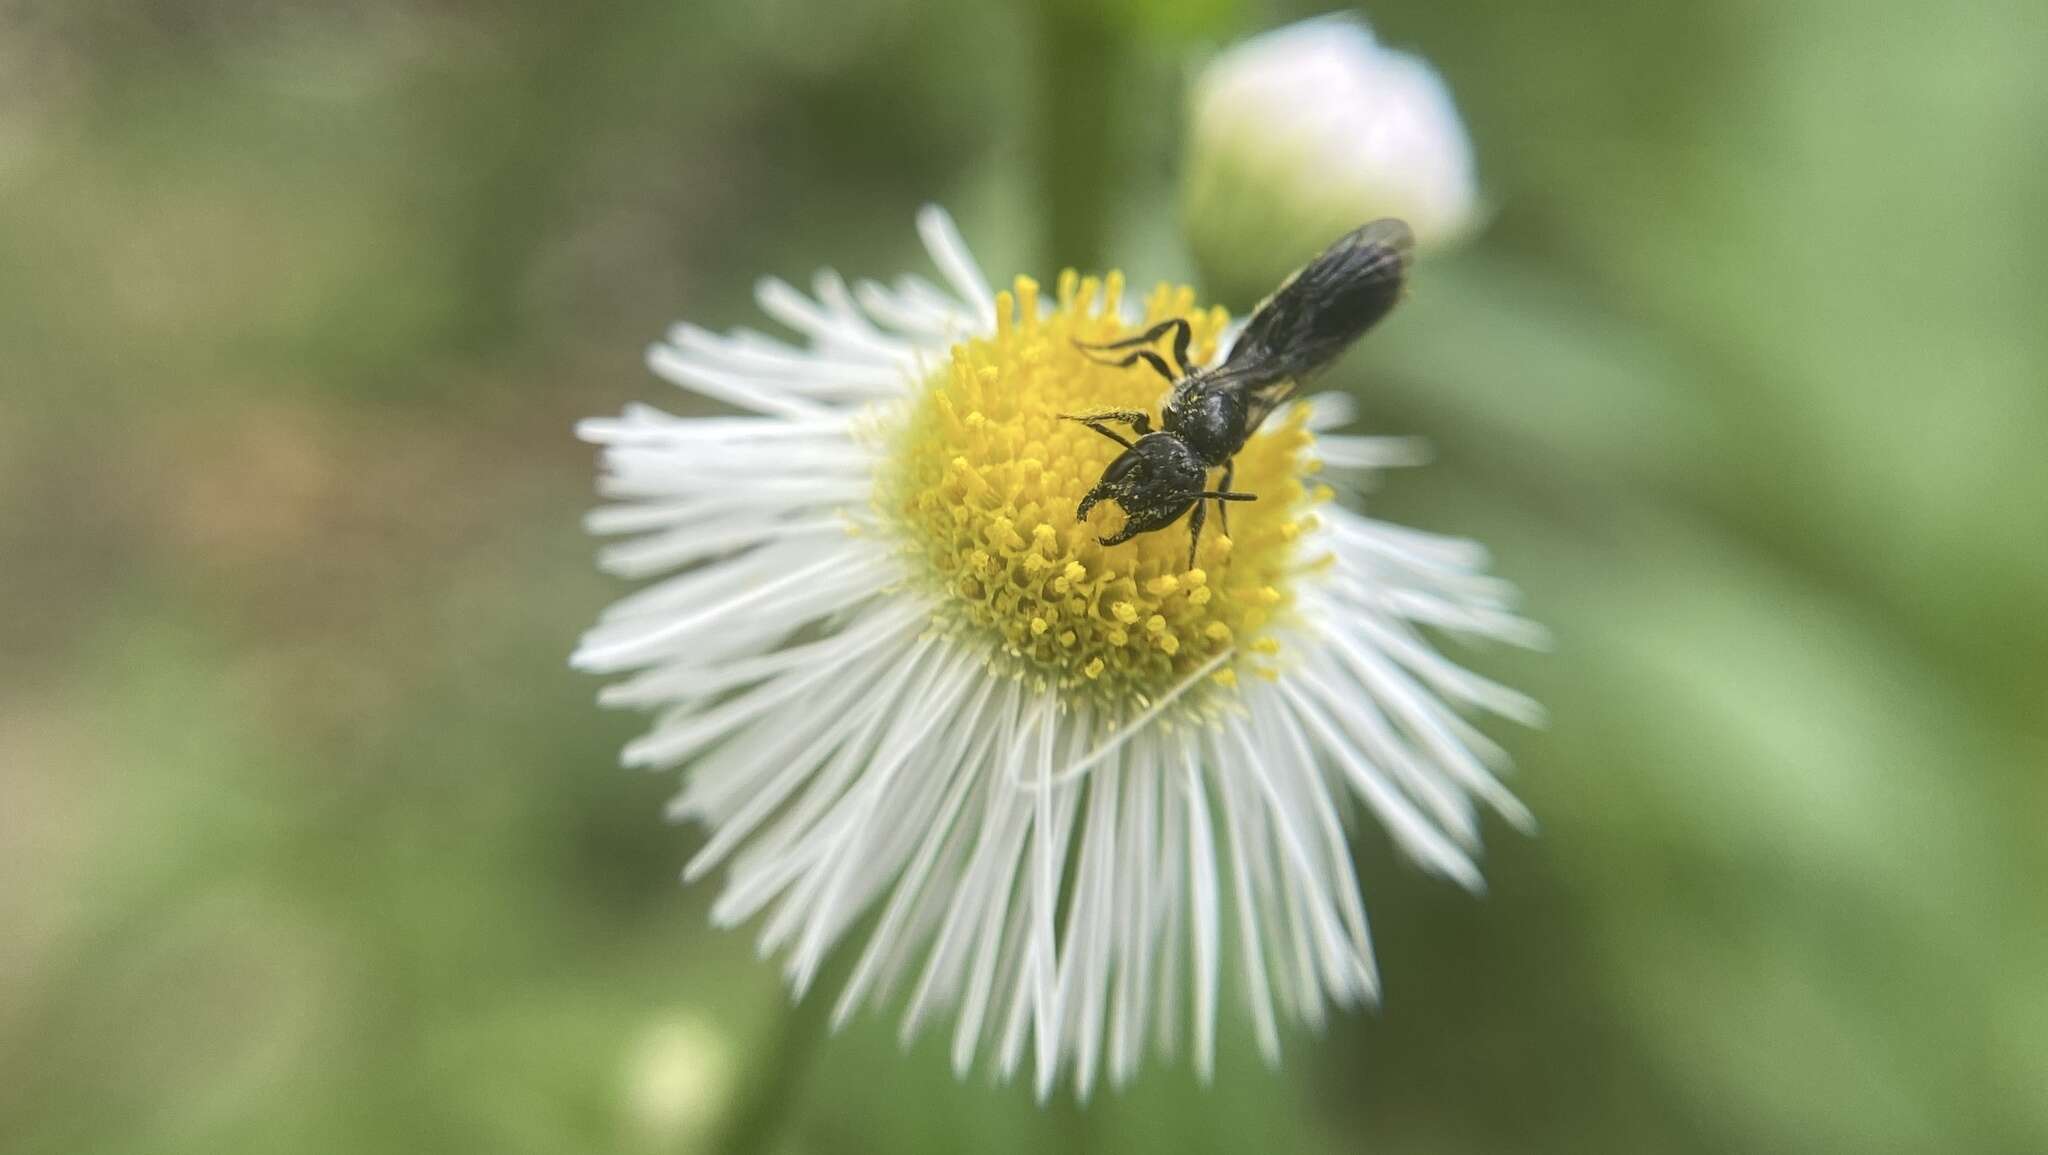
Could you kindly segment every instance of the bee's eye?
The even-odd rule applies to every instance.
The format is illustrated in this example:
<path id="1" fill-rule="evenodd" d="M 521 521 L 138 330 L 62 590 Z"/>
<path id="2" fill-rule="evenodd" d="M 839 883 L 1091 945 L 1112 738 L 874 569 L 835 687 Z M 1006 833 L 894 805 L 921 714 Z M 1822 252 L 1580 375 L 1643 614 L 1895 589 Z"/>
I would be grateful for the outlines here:
<path id="1" fill-rule="evenodd" d="M 1144 461 L 1144 457 L 1133 449 L 1122 454 L 1107 467 L 1101 477 L 1102 482 L 1117 482 L 1123 480 L 1135 472 Z"/>

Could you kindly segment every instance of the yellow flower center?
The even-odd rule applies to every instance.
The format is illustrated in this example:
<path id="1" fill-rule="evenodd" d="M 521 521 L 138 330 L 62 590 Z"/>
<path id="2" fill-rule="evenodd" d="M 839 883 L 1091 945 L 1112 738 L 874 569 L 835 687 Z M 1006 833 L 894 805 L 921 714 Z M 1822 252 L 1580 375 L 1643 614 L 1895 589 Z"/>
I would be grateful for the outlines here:
<path id="1" fill-rule="evenodd" d="M 957 344 L 892 436 L 890 461 L 877 492 L 883 518 L 901 527 L 916 565 L 941 596 L 943 627 L 987 638 L 993 662 L 1069 698 L 1093 700 L 1120 714 L 1147 706 L 1211 665 L 1213 682 L 1233 685 L 1239 669 L 1271 674 L 1258 659 L 1278 651 L 1266 628 L 1290 603 L 1290 576 L 1300 568 L 1294 543 L 1314 522 L 1308 506 L 1329 491 L 1307 492 L 1300 475 L 1313 469 L 1302 409 L 1271 421 L 1236 454 L 1232 489 L 1257 495 L 1257 501 L 1230 504 L 1228 535 L 1212 505 L 1193 569 L 1188 566 L 1189 518 L 1110 548 L 1097 543 L 1122 525 L 1121 509 L 1106 501 L 1078 523 L 1075 508 L 1122 447 L 1062 415 L 1113 409 L 1147 410 L 1157 424 L 1168 385 L 1143 362 L 1119 370 L 1083 355 L 1074 342 L 1103 343 L 1131 336 L 1117 312 L 1122 275 L 1082 279 L 1070 271 L 1059 278 L 1058 307 L 1042 317 L 1038 285 L 1024 277 L 997 298 L 997 332 Z M 1193 289 L 1161 285 L 1146 301 L 1144 326 L 1178 315 L 1192 322 L 1194 363 L 1209 361 L 1228 316 L 1221 308 L 1196 309 Z"/>

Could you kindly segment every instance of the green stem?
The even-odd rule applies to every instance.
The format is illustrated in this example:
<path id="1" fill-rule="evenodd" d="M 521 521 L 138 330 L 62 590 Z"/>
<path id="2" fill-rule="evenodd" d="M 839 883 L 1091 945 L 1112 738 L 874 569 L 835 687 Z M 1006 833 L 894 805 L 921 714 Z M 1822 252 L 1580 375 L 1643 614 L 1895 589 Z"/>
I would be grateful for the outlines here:
<path id="1" fill-rule="evenodd" d="M 1111 83 L 1123 47 L 1119 30 L 1095 0 L 1040 0 L 1038 10 L 1040 29 L 1037 158 L 1041 198 L 1046 216 L 1046 246 L 1051 268 L 1097 269 L 1103 267 L 1111 193 L 1117 171 L 1112 151 L 1114 95 Z"/>
<path id="2" fill-rule="evenodd" d="M 764 1155 L 788 1129 L 788 1124 L 824 1039 L 830 1033 L 829 1016 L 832 999 L 815 986 L 805 998 L 788 1008 L 782 1019 L 781 1029 L 772 1046 L 761 1055 L 727 1121 L 722 1136 L 712 1149 L 731 1155 Z"/>

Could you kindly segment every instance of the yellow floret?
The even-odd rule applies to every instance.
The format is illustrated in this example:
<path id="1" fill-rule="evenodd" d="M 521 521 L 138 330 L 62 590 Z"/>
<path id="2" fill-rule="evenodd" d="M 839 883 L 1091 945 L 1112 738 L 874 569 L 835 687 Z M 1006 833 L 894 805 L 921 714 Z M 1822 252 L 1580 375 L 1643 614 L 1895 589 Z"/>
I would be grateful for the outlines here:
<path id="1" fill-rule="evenodd" d="M 883 520 L 899 529 L 915 569 L 939 597 L 939 627 L 986 639 L 993 664 L 1038 683 L 1123 712 L 1155 698 L 1228 650 L 1234 655 L 1206 684 L 1225 689 L 1236 685 L 1242 655 L 1278 651 L 1266 627 L 1292 603 L 1289 583 L 1302 566 L 1294 542 L 1314 526 L 1303 515 L 1324 490 L 1309 494 L 1297 478 L 1309 469 L 1311 440 L 1301 412 L 1271 421 L 1236 457 L 1233 489 L 1259 494 L 1259 501 L 1232 506 L 1227 537 L 1212 513 L 1193 569 L 1188 564 L 1188 519 L 1111 548 L 1096 541 L 1121 525 L 1121 512 L 1105 502 L 1082 524 L 1073 516 L 1080 499 L 1120 450 L 1113 442 L 1059 415 L 1115 408 L 1158 412 L 1166 384 L 1142 364 L 1119 370 L 1084 357 L 1074 342 L 1112 342 L 1134 331 L 1115 315 L 1124 282 L 1118 273 L 1099 280 L 1067 273 L 1058 281 L 1056 306 L 1041 316 L 1040 287 L 1025 277 L 997 297 L 997 333 L 956 344 L 901 424 L 882 431 L 889 457 L 875 494 Z M 1161 286 L 1146 298 L 1142 324 L 1184 315 L 1193 325 L 1193 358 L 1211 359 L 1228 316 L 1220 309 L 1197 309 L 1192 289 Z M 1141 625 L 1146 644 L 1132 645 L 1131 632 Z"/>

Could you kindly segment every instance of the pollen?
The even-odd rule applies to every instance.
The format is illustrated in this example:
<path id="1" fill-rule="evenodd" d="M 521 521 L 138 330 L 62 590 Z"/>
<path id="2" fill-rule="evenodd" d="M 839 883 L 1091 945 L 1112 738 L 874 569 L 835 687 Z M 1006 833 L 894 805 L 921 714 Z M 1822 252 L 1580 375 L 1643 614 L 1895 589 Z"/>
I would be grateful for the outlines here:
<path id="1" fill-rule="evenodd" d="M 1167 383 L 1142 362 L 1120 369 L 1085 357 L 1075 344 L 1113 342 L 1168 317 L 1188 317 L 1193 330 L 1192 362 L 1211 360 L 1229 316 L 1220 308 L 1199 308 L 1192 288 L 1161 285 L 1146 297 L 1137 322 L 1121 319 L 1122 274 L 1085 278 L 1063 273 L 1050 303 L 1028 277 L 997 297 L 997 331 L 953 345 L 948 360 L 932 368 L 904 417 L 880 431 L 887 452 L 875 499 L 883 522 L 898 529 L 912 572 L 938 597 L 938 627 L 982 641 L 993 665 L 1079 701 L 1126 713 L 1142 708 L 1223 657 L 1204 687 L 1228 693 L 1254 657 L 1279 653 L 1272 625 L 1286 618 L 1313 496 L 1305 484 L 1312 444 L 1301 409 L 1274 417 L 1236 456 L 1232 489 L 1258 495 L 1256 501 L 1230 505 L 1228 534 L 1214 505 L 1192 569 L 1188 564 L 1189 518 L 1110 548 L 1097 543 L 1122 525 L 1122 510 L 1104 502 L 1082 523 L 1075 516 L 1078 503 L 1121 450 L 1113 441 L 1061 416 L 1113 409 L 1143 409 L 1159 424 Z"/>

